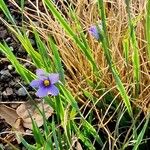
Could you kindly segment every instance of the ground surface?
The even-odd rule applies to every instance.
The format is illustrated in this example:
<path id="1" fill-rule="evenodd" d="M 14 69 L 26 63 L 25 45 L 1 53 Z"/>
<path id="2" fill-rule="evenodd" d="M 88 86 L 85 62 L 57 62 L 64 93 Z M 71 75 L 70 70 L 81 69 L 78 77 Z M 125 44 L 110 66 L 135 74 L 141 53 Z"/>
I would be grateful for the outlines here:
<path id="1" fill-rule="evenodd" d="M 0 102 L 9 101 L 26 101 L 27 99 L 27 94 L 25 89 L 26 89 L 30 91 L 30 87 L 23 82 L 20 77 L 16 72 L 12 65 L 11 65 L 5 57 L 4 54 L 0 53 Z M 29 59 L 26 52 L 24 50 L 20 44 L 16 39 L 10 32 L 2 22 L 0 22 L 0 41 L 5 41 L 11 48 L 14 54 L 19 58 L 21 58 L 27 60 Z M 14 6 L 10 3 L 8 1 L 8 7 L 16 21 L 17 25 L 19 25 L 21 21 L 21 16 L 18 12 L 18 14 L 13 10 L 15 10 Z M 24 66 L 28 67 L 26 68 L 30 67 L 30 64 L 24 62 Z M 5 18 L 3 14 L 4 13 L 0 12 L 0 16 L 3 16 L 3 18 Z M 34 44 L 35 44 L 33 39 L 31 39 L 33 45 Z"/>
<path id="2" fill-rule="evenodd" d="M 5 55 L 0 52 L 0 101 L 1 105 L 0 103 L 1 106 L 3 102 L 9 104 L 7 105 L 12 107 L 14 103 L 11 105 L 8 103 L 17 102 L 23 102 L 28 100 L 28 94 L 26 91 L 26 89 L 33 98 L 35 97 L 35 95 L 33 89 L 23 81 L 17 73 L 14 68 L 5 56 Z M 30 60 L 23 48 L 12 33 L 10 33 L 10 32 L 2 22 L 0 22 L 0 42 L 6 42 L 16 56 L 16 57 L 21 58 L 26 60 Z M 6 122 L 3 118 L 0 117 L 0 149 L 1 149 L 1 147 L 5 149 L 5 150 L 9 150 L 13 149 L 7 143 L 7 142 L 1 140 L 1 138 L 5 138 L 6 140 L 11 141 L 11 143 L 18 147 L 18 149 L 25 149 L 21 146 L 19 145 L 15 145 L 17 144 L 16 140 L 14 141 L 6 138 L 12 138 L 13 140 L 13 135 L 9 134 L 1 134 L 2 133 L 6 132 L 11 130 L 11 128 Z M 9 9 L 15 20 L 17 25 L 20 25 L 21 21 L 21 15 L 15 11 L 14 12 L 15 9 L 13 5 L 10 2 L 6 1 L 5 1 L 7 4 Z M 27 62 L 25 62 L 23 63 L 25 67 L 29 68 L 31 67 L 29 63 Z M 7 20 L 3 14 L 1 10 L 0 11 L 0 16 Z M 32 37 L 30 39 L 32 44 L 35 45 L 34 40 Z M 31 68 L 32 71 L 36 70 L 33 68 Z M 27 6 L 30 4 L 26 3 L 26 7 Z"/>

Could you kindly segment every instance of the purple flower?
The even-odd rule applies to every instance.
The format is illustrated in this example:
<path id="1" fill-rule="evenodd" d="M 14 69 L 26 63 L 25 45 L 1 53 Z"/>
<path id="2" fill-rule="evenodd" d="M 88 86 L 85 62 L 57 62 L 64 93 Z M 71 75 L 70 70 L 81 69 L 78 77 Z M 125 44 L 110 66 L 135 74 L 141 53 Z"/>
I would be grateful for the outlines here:
<path id="1" fill-rule="evenodd" d="M 59 74 L 55 73 L 53 73 L 49 74 L 45 72 L 45 71 L 41 69 L 37 69 L 36 72 L 37 77 L 38 75 L 38 79 L 34 80 L 30 83 L 30 87 L 31 86 L 34 88 L 38 88 L 37 92 L 36 93 L 37 96 L 40 97 L 44 97 L 48 95 L 49 94 L 53 95 L 54 96 L 58 95 L 59 91 L 57 87 L 54 84 L 58 82 L 59 80 Z"/>
<path id="2" fill-rule="evenodd" d="M 89 32 L 95 39 L 99 40 L 100 39 L 100 35 L 99 31 L 103 30 L 102 29 L 102 27 L 100 23 L 98 26 L 94 25 L 89 28 Z M 99 28 L 99 29 L 98 30 L 98 28 Z"/>

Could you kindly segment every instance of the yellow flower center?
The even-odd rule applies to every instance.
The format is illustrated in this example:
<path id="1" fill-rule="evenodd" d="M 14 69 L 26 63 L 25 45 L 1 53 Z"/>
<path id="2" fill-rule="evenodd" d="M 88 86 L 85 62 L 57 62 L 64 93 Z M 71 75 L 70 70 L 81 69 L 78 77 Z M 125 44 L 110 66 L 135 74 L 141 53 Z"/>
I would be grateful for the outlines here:
<path id="1" fill-rule="evenodd" d="M 44 86 L 49 86 L 50 85 L 50 81 L 46 79 L 47 80 L 44 80 L 43 84 L 44 82 Z"/>

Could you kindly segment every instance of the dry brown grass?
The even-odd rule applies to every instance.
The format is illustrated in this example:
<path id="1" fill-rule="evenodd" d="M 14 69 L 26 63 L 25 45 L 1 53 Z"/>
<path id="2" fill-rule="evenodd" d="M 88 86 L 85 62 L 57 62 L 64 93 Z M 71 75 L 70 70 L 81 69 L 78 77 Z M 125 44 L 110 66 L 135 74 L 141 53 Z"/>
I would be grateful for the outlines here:
<path id="1" fill-rule="evenodd" d="M 89 63 L 78 47 L 76 45 L 65 32 L 60 25 L 52 16 L 48 11 L 45 6 L 42 6 L 40 1 L 37 0 L 37 4 L 33 4 L 30 0 L 31 5 L 33 5 L 33 8 L 24 8 L 24 14 L 29 21 L 25 22 L 28 29 L 31 29 L 33 26 L 37 28 L 42 37 L 46 42 L 48 39 L 48 35 L 51 34 L 54 36 L 65 68 L 65 73 L 68 85 L 73 93 L 82 103 L 86 104 L 87 102 L 85 98 L 83 98 L 83 93 L 82 89 L 89 91 L 97 97 L 103 98 L 92 88 L 86 83 L 88 79 L 95 81 L 95 78 L 92 71 Z M 113 60 L 119 72 L 121 79 L 125 86 L 130 96 L 132 95 L 134 90 L 133 75 L 133 69 L 132 60 L 133 50 L 130 44 L 129 49 L 129 63 L 127 67 L 124 57 L 123 51 L 123 47 L 122 43 L 124 39 L 129 39 L 128 20 L 128 16 L 126 10 L 126 6 L 123 0 L 117 0 L 111 1 L 107 0 L 105 4 L 106 8 L 107 20 L 107 28 L 108 28 L 111 51 Z M 133 99 L 134 103 L 145 111 L 149 108 L 150 96 L 150 63 L 147 57 L 147 43 L 145 39 L 145 18 L 146 0 L 133 0 L 131 8 L 131 14 L 134 19 L 136 30 L 136 34 L 138 42 L 140 58 L 140 91 L 139 96 Z M 100 20 L 96 4 L 96 1 L 92 0 L 89 2 L 86 0 L 71 0 L 75 7 L 76 14 L 87 37 L 87 39 L 96 62 L 101 70 L 102 74 L 100 79 L 104 86 L 108 89 L 112 89 L 112 92 L 116 95 L 118 94 L 118 90 L 116 89 L 115 82 L 109 70 L 101 45 L 92 37 L 88 34 L 88 29 L 91 25 Z M 68 9 L 63 3 L 61 6 L 61 10 L 63 10 L 62 15 L 66 14 L 65 15 L 69 23 L 74 31 L 79 34 L 77 26 L 71 17 L 66 13 Z M 9 0 L 16 5 L 14 0 Z M 49 52 L 51 57 L 51 49 Z"/>

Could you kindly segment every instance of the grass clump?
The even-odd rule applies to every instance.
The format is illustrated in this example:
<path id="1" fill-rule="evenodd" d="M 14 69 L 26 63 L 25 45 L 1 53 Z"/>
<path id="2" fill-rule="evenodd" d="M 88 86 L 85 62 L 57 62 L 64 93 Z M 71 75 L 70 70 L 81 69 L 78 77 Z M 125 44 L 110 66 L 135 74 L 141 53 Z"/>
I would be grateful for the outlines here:
<path id="1" fill-rule="evenodd" d="M 149 1 L 139 2 L 127 0 L 123 1 L 116 0 L 115 2 L 106 2 L 102 0 L 88 2 L 84 0 L 71 1 L 65 1 L 61 0 L 57 3 L 48 0 L 44 0 L 35 4 L 30 1 L 31 8 L 25 6 L 23 1 L 19 4 L 12 0 L 11 2 L 19 13 L 22 14 L 22 21 L 21 26 L 17 25 L 4 1 L 1 0 L 0 7 L 7 19 L 0 18 L 6 26 L 15 36 L 18 41 L 31 58 L 31 63 L 35 68 L 44 70 L 48 72 L 57 72 L 60 76 L 60 83 L 58 86 L 60 92 L 58 96 L 54 97 L 48 96 L 41 99 L 55 109 L 55 114 L 51 120 L 47 121 L 42 113 L 44 121 L 43 130 L 42 134 L 33 119 L 33 132 L 35 139 L 35 145 L 29 144 L 26 140 L 22 138 L 23 145 L 28 149 L 72 149 L 78 146 L 88 150 L 101 149 L 108 149 L 112 150 L 117 149 L 146 149 L 149 141 L 149 127 L 149 110 L 150 84 L 149 37 L 149 20 L 150 16 L 149 9 Z M 10 61 L 22 78 L 29 84 L 36 76 L 31 72 L 34 70 L 27 70 L 19 60 L 13 53 L 5 42 L 0 42 L 0 49 Z M 94 25 L 98 28 L 100 22 L 102 27 L 98 29 L 101 38 L 97 40 L 89 33 L 89 28 Z M 36 43 L 36 47 L 32 46 L 27 33 L 32 34 Z"/>

